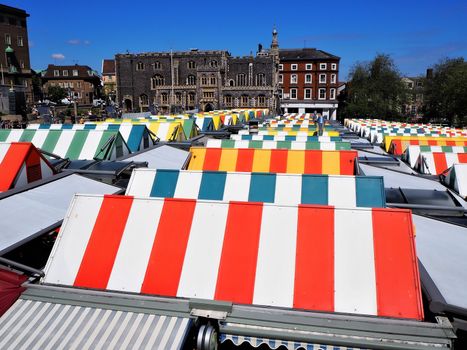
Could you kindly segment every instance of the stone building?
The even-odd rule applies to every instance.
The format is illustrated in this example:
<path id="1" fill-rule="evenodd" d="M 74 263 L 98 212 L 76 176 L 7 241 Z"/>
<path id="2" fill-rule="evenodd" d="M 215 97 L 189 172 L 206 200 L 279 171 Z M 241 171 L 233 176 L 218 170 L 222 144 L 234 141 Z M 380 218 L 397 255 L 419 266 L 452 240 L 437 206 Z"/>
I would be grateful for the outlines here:
<path id="1" fill-rule="evenodd" d="M 126 111 L 144 111 L 151 109 L 156 112 L 165 113 L 198 109 L 202 112 L 217 109 L 267 107 L 275 111 L 278 107 L 277 94 L 277 58 L 268 51 L 260 50 L 255 56 L 237 57 L 231 56 L 229 52 L 224 50 L 201 50 L 193 49 L 189 51 L 175 52 L 157 52 L 134 54 L 119 54 L 115 56 L 117 83 L 117 100 Z"/>
<path id="2" fill-rule="evenodd" d="M 115 63 L 115 59 L 104 59 L 102 63 L 102 81 L 103 91 L 106 96 L 110 99 L 115 102 L 116 90 L 116 80 Z"/>
<path id="3" fill-rule="evenodd" d="M 42 72 L 42 81 L 44 93 L 47 95 L 49 87 L 54 86 L 59 86 L 67 90 L 70 99 L 76 100 L 80 104 L 92 104 L 93 99 L 100 96 L 100 85 L 101 81 L 99 75 L 88 66 L 82 65 L 61 66 L 49 64 L 45 71 Z"/>
<path id="4" fill-rule="evenodd" d="M 18 113 L 25 108 L 25 103 L 32 103 L 34 99 L 32 85 L 32 73 L 30 63 L 27 23 L 28 14 L 24 10 L 4 5 L 0 5 L 0 38 L 2 53 L 0 56 L 0 101 L 11 99 L 10 102 L 15 101 L 10 108 L 11 113 Z M 1 111 L 8 113 L 8 108 Z M 13 91 L 14 98 L 11 97 Z"/>
<path id="5" fill-rule="evenodd" d="M 408 103 L 404 106 L 405 110 L 405 115 L 415 117 L 419 117 L 423 116 L 422 109 L 424 101 L 424 86 L 423 88 L 425 78 L 421 77 L 403 77 L 402 80 L 406 85 L 409 93 L 408 99 Z"/>

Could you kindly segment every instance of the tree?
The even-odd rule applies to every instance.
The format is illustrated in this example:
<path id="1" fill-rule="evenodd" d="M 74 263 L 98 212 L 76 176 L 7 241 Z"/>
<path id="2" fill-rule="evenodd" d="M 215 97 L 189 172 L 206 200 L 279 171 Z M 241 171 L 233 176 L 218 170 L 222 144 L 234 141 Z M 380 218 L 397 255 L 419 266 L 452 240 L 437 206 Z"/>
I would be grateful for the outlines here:
<path id="1" fill-rule="evenodd" d="M 49 100 L 50 100 L 57 103 L 58 102 L 59 102 L 63 99 L 68 96 L 67 91 L 63 88 L 59 86 L 50 86 L 48 89 L 48 96 Z"/>
<path id="2" fill-rule="evenodd" d="M 385 54 L 378 54 L 371 62 L 357 62 L 351 69 L 349 76 L 349 81 L 347 85 L 348 91 L 340 114 L 346 117 L 363 117 L 384 118 L 391 119 L 399 117 L 403 114 L 403 107 L 407 100 L 408 96 L 408 91 L 394 62 L 390 56 Z"/>
<path id="3" fill-rule="evenodd" d="M 467 62 L 462 58 L 456 58 L 454 59 L 446 59 L 442 60 L 434 67 L 432 75 L 427 77 L 425 84 L 424 98 L 425 104 L 425 115 L 432 119 L 445 119 L 451 124 L 465 125 L 467 113 Z"/>

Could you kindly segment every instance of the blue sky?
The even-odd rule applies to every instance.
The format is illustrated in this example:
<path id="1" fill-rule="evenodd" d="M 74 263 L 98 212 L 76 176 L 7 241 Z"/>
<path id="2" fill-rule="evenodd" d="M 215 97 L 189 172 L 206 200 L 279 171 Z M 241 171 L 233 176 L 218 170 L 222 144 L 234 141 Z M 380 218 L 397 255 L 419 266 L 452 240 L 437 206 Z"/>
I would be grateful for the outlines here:
<path id="1" fill-rule="evenodd" d="M 115 53 L 177 50 L 198 49 L 227 49 L 234 55 L 245 55 L 256 51 L 258 42 L 269 48 L 273 26 L 278 27 L 280 48 L 290 48 L 315 47 L 332 53 L 341 57 L 341 67 L 340 80 L 346 80 L 349 68 L 356 62 L 372 59 L 376 53 L 388 53 L 393 57 L 402 73 L 409 75 L 423 74 L 427 67 L 446 57 L 467 57 L 467 0 L 405 0 L 381 1 L 343 0 L 327 1 L 303 0 L 299 1 L 255 0 L 214 1 L 210 0 L 197 1 L 125 0 L 66 1 L 38 0 L 2 0 L 4 4 L 25 9 L 31 15 L 28 21 L 31 59 L 33 69 L 44 69 L 49 63 L 64 64 L 87 64 L 100 72 L 102 58 L 112 58 Z"/>

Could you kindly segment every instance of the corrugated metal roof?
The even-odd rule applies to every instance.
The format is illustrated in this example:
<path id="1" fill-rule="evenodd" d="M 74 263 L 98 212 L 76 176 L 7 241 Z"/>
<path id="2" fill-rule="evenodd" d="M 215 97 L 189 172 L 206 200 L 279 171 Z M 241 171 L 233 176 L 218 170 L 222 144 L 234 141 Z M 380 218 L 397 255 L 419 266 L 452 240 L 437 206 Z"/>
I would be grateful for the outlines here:
<path id="1" fill-rule="evenodd" d="M 115 310 L 31 300 L 19 299 L 0 319 L 0 349 L 7 349 L 109 349 L 113 348 L 130 349 L 180 349 L 184 342 L 191 323 L 189 318 L 164 316 L 146 313 Z"/>
<path id="2" fill-rule="evenodd" d="M 64 218 L 70 202 L 75 193 L 89 193 L 98 194 L 115 193 L 121 190 L 119 187 L 109 185 L 75 174 L 67 174 L 65 175 L 58 175 L 51 177 L 49 181 L 37 182 L 35 186 L 28 187 L 23 191 L 19 191 L 12 195 L 7 192 L 3 194 L 3 199 L 0 195 L 0 212 L 2 215 L 2 220 L 0 220 L 0 255 L 5 253 L 13 249 L 17 246 L 35 237 L 37 233 L 59 222 Z"/>
<path id="3" fill-rule="evenodd" d="M 181 169 L 186 163 L 190 155 L 189 152 L 165 145 L 149 149 L 129 156 L 122 159 L 122 160 L 138 162 L 148 162 L 148 168 L 153 169 Z"/>
<path id="4" fill-rule="evenodd" d="M 262 203 L 222 202 L 179 199 L 136 198 L 123 196 L 98 196 L 76 195 L 45 269 L 44 283 L 95 289 L 102 289 L 177 297 L 230 301 L 237 303 L 416 319 L 423 318 L 410 211 L 404 210 L 356 208 L 337 208 L 321 206 L 282 206 Z"/>
<path id="5" fill-rule="evenodd" d="M 331 205 L 343 207 L 385 207 L 385 197 L 384 186 L 382 177 L 358 176 L 315 175 L 287 174 L 201 171 L 177 170 L 157 170 L 140 168 L 133 171 L 126 191 L 127 195 L 147 197 L 183 198 L 234 201 L 264 202 L 280 204 L 310 204 Z"/>

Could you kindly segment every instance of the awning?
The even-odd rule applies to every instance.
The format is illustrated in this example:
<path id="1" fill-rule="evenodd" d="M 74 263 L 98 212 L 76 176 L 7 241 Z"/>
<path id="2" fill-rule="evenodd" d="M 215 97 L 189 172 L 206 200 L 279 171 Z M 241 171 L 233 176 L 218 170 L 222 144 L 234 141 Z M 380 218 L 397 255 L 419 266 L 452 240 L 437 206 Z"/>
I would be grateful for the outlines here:
<path id="1" fill-rule="evenodd" d="M 304 150 L 350 150 L 351 146 L 349 142 L 323 142 L 315 141 L 317 142 L 309 141 L 305 142 L 301 141 L 259 141 L 237 140 L 208 139 L 206 146 L 208 148 L 244 148 L 267 149 L 281 149 Z"/>
<path id="2" fill-rule="evenodd" d="M 0 142 L 0 193 L 16 187 L 20 187 L 32 182 L 52 176 L 56 171 L 44 156 L 29 142 L 16 142 L 8 143 Z"/>
<path id="3" fill-rule="evenodd" d="M 45 269 L 44 283 L 94 289 L 114 290 L 172 297 L 194 298 L 290 308 L 414 319 L 422 320 L 423 314 L 410 210 L 354 208 L 336 208 L 325 206 L 285 206 L 257 203 L 207 201 L 180 199 L 137 198 L 124 196 L 102 196 L 76 195 L 71 205 Z"/>
<path id="4" fill-rule="evenodd" d="M 47 180 L 36 183 L 18 190 L 11 190 L 0 195 L 0 212 L 2 216 L 0 223 L 0 255 L 4 254 L 42 234 L 47 233 L 47 229 L 52 230 L 65 216 L 69 204 L 75 193 L 111 194 L 119 192 L 121 188 L 109 185 L 75 174 L 68 174 L 64 173 L 51 177 Z"/>
<path id="5" fill-rule="evenodd" d="M 429 146 L 409 145 L 406 150 L 402 156 L 402 159 L 408 163 L 410 167 L 414 168 L 421 152 L 438 152 L 461 153 L 467 153 L 467 147 L 459 146 Z"/>
<path id="6" fill-rule="evenodd" d="M 418 159 L 416 167 L 420 173 L 426 174 L 439 175 L 455 164 L 467 163 L 467 153 L 437 152 L 421 152 Z"/>
<path id="7" fill-rule="evenodd" d="M 121 159 L 121 160 L 139 162 L 147 162 L 150 169 L 182 169 L 186 164 L 189 158 L 190 154 L 189 152 L 173 147 L 165 145 L 161 145 L 163 146 L 154 147 L 128 156 Z"/>
<path id="8" fill-rule="evenodd" d="M 306 150 L 260 149 L 234 149 L 191 147 L 192 156 L 188 165 L 188 170 L 238 171 L 245 172 L 261 172 L 284 173 L 307 174 L 350 175 L 355 175 L 355 161 L 358 155 L 357 151 L 352 150 L 334 151 Z"/>
<path id="9" fill-rule="evenodd" d="M 463 198 L 467 200 L 467 164 L 455 164 L 443 174 L 441 176 L 442 182 L 459 194 Z"/>
<path id="10" fill-rule="evenodd" d="M 130 306 L 116 305 L 113 299 L 108 297 L 108 304 L 103 307 L 89 305 L 84 297 L 80 300 L 72 301 L 75 305 L 66 302 L 50 300 L 43 301 L 20 298 L 11 307 L 0 319 L 0 348 L 5 349 L 34 348 L 43 349 L 47 348 L 105 349 L 117 348 L 124 349 L 181 349 L 184 343 L 192 322 L 189 318 L 162 315 L 153 313 L 149 310 L 138 310 Z"/>
<path id="11" fill-rule="evenodd" d="M 208 171 L 140 169 L 134 169 L 126 191 L 127 195 L 146 197 L 182 198 L 216 200 L 235 201 L 262 202 L 281 204 L 311 204 L 330 205 L 344 207 L 385 207 L 385 191 L 382 177 L 360 176 L 310 175 L 263 173 L 222 172 Z"/>

